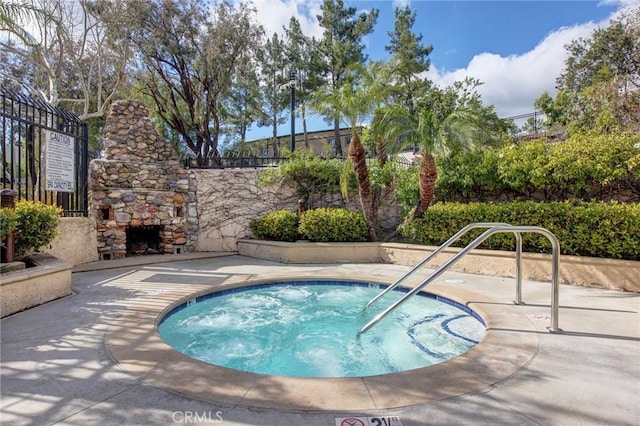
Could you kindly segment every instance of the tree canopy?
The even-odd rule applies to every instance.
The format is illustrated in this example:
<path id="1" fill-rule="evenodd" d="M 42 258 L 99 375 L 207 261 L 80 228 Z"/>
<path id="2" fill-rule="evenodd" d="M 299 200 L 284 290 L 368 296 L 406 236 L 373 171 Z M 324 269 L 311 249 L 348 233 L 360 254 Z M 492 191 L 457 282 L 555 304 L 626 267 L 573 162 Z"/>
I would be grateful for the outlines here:
<path id="1" fill-rule="evenodd" d="M 625 13 L 606 27 L 596 29 L 590 37 L 577 39 L 565 46 L 569 55 L 565 62 L 565 68 L 556 81 L 558 92 L 555 99 L 546 91 L 535 102 L 536 107 L 547 114 L 549 125 L 567 126 L 570 131 L 594 130 L 601 132 L 615 132 L 640 129 L 640 7 Z"/>
<path id="2" fill-rule="evenodd" d="M 90 131 L 97 133 L 108 106 L 116 98 L 135 97 L 148 102 L 156 125 L 181 151 L 188 151 L 203 161 L 220 162 L 224 142 L 244 144 L 248 130 L 261 125 L 272 128 L 272 153 L 277 154 L 278 125 L 287 120 L 286 112 L 301 114 L 306 135 L 308 107 L 313 98 L 338 99 L 344 86 L 351 83 L 348 69 L 367 65 L 366 37 L 373 32 L 380 11 L 351 8 L 342 0 L 322 0 L 317 22 L 322 31 L 316 38 L 305 35 L 299 22 L 293 16 L 281 33 L 265 34 L 251 2 L 200 0 L 153 0 L 138 2 L 123 0 L 84 0 L 76 3 L 63 0 L 25 0 L 19 3 L 0 3 L 0 56 L 5 66 L 1 73 L 2 83 L 77 113 L 82 119 L 94 119 Z M 538 105 L 558 122 L 578 121 L 610 128 L 633 124 L 633 113 L 638 111 L 638 11 L 631 12 L 584 40 L 577 40 L 568 47 L 571 57 L 558 81 L 560 91 L 555 99 L 543 94 Z M 505 128 L 491 106 L 484 105 L 476 90 L 480 82 L 470 78 L 441 89 L 426 77 L 433 46 L 423 41 L 424 36 L 413 29 L 418 18 L 414 9 L 405 6 L 395 8 L 395 21 L 385 48 L 389 55 L 376 72 L 376 84 L 384 90 L 379 105 L 401 104 L 414 113 L 425 109 L 441 120 L 464 102 L 493 129 Z M 334 129 L 334 141 L 340 140 L 340 127 L 346 117 L 342 108 L 329 101 L 320 114 Z M 296 104 L 291 112 L 288 93 L 289 73 L 295 73 Z M 360 122 L 366 127 L 375 128 L 373 112 Z M 335 142 L 336 155 L 343 157 L 343 144 Z M 384 146 L 369 151 L 384 153 Z M 488 133 L 476 137 L 491 139 Z M 375 137 L 362 142 L 371 144 Z"/>

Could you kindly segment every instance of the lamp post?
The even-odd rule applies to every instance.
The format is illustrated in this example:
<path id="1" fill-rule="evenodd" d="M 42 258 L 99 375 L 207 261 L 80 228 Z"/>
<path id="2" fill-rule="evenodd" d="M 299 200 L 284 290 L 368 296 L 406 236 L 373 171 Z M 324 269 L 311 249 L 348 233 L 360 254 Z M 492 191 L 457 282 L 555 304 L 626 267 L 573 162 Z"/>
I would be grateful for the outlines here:
<path id="1" fill-rule="evenodd" d="M 295 71 L 291 70 L 290 73 L 290 81 L 291 105 L 291 131 L 290 144 L 291 152 L 293 153 L 295 149 L 295 104 L 296 106 L 295 93 L 296 75 Z"/>

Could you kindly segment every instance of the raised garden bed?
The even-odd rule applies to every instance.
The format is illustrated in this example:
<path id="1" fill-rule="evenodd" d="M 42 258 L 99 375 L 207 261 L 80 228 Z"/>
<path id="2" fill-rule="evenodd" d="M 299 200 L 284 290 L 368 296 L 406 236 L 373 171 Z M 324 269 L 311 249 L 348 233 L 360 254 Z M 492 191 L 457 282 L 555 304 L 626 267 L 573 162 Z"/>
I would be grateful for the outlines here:
<path id="1" fill-rule="evenodd" d="M 71 294 L 71 270 L 72 266 L 49 254 L 39 253 L 28 257 L 23 264 L 25 268 L 0 273 L 0 317 L 4 317 L 24 310 Z M 12 262 L 13 267 L 19 262 Z"/>

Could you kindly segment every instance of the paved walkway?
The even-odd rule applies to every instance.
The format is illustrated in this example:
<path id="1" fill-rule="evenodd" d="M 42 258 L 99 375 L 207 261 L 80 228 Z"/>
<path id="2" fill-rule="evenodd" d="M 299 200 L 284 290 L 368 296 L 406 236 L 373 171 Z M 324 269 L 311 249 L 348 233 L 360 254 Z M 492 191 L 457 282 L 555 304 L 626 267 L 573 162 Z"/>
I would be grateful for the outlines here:
<path id="1" fill-rule="evenodd" d="M 523 295 L 526 305 L 517 307 L 532 323 L 539 342 L 538 351 L 530 363 L 509 377 L 482 390 L 452 398 L 397 409 L 356 413 L 321 413 L 254 408 L 194 400 L 150 385 L 142 379 L 125 372 L 113 360 L 105 346 L 106 330 L 138 301 L 185 285 L 212 283 L 264 274 L 295 274 L 332 273 L 356 276 L 363 271 L 384 276 L 398 276 L 409 268 L 397 265 L 289 265 L 237 256 L 195 258 L 184 255 L 178 258 L 158 257 L 139 258 L 147 265 L 134 265 L 131 260 L 101 262 L 82 266 L 73 275 L 73 295 L 1 320 L 0 421 L 1 425 L 159 425 L 182 424 L 269 425 L 336 425 L 336 419 L 352 414 L 362 416 L 398 416 L 403 425 L 464 425 L 487 424 L 550 425 L 640 425 L 640 294 L 562 285 L 560 295 L 560 334 L 549 334 L 546 329 L 549 324 L 549 284 L 525 281 Z M 443 285 L 491 297 L 499 304 L 510 304 L 514 294 L 514 280 L 447 272 L 437 281 Z M 153 278 L 138 279 L 141 271 L 153 271 Z"/>

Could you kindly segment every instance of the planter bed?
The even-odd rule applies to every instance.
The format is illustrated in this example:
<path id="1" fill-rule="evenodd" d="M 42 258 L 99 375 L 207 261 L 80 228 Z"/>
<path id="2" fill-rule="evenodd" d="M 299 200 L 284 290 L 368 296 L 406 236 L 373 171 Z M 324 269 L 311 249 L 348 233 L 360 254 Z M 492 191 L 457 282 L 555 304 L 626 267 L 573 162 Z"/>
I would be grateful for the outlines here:
<path id="1" fill-rule="evenodd" d="M 35 266 L 0 274 L 0 317 L 4 317 L 21 311 L 71 294 L 71 270 L 72 266 L 48 254 L 41 253 L 30 256 L 30 260 Z"/>

